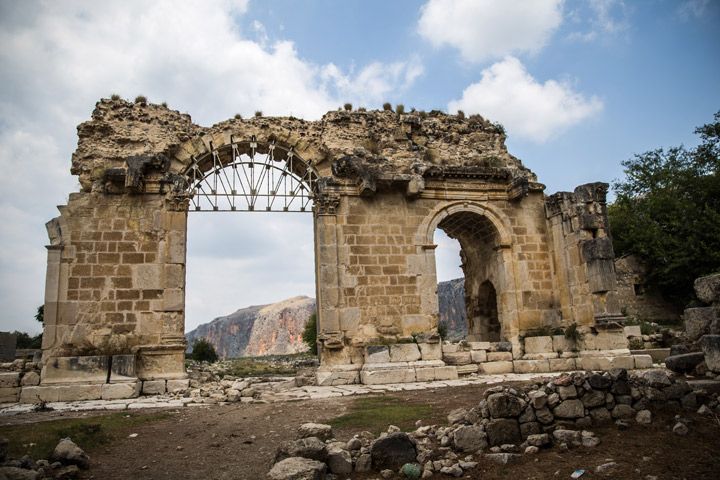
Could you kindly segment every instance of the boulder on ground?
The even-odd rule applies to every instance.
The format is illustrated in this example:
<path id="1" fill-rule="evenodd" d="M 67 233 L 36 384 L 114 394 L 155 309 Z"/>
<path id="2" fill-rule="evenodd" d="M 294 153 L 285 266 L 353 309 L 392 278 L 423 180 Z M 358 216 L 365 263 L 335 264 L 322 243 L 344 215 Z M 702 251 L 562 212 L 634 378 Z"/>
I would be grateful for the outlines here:
<path id="1" fill-rule="evenodd" d="M 584 416 L 584 407 L 583 403 L 579 400 L 575 399 L 567 400 L 560 403 L 558 406 L 554 408 L 553 412 L 556 417 L 569 419 L 570 418 L 580 418 Z"/>
<path id="2" fill-rule="evenodd" d="M 505 418 L 490 420 L 486 427 L 489 444 L 492 446 L 499 446 L 505 444 L 520 444 L 522 440 L 520 433 L 520 429 L 517 420 Z"/>
<path id="3" fill-rule="evenodd" d="M 324 463 L 313 460 L 300 457 L 290 457 L 279 462 L 274 465 L 268 474 L 269 480 L 322 480 L 325 478 L 326 466 Z"/>
<path id="4" fill-rule="evenodd" d="M 688 353 L 670 356 L 665 359 L 665 366 L 672 371 L 677 373 L 684 374 L 692 373 L 695 368 L 704 360 L 704 356 L 703 352 L 694 352 L 692 353 Z"/>
<path id="5" fill-rule="evenodd" d="M 283 442 L 278 448 L 275 458 L 276 463 L 286 458 L 297 457 L 306 458 L 322 462 L 326 462 L 328 455 L 326 444 L 316 437 L 308 437 L 292 441 Z"/>
<path id="6" fill-rule="evenodd" d="M 31 470 L 15 467 L 9 466 L 0 467 L 0 479 L 15 480 L 36 480 L 40 477 L 37 471 Z"/>
<path id="7" fill-rule="evenodd" d="M 454 445 L 456 449 L 465 452 L 475 452 L 478 450 L 486 448 L 488 444 L 487 435 L 481 427 L 477 426 L 460 426 L 454 433 Z"/>
<path id="8" fill-rule="evenodd" d="M 718 309 L 714 307 L 685 308 L 683 315 L 685 330 L 688 337 L 691 341 L 695 341 L 705 334 L 716 334 L 720 333 L 719 329 L 720 325 L 718 321 Z"/>
<path id="9" fill-rule="evenodd" d="M 509 393 L 495 393 L 488 396 L 487 400 L 487 404 L 490 414 L 494 418 L 511 418 L 519 416 L 525 406 L 524 402 L 516 396 Z"/>
<path id="10" fill-rule="evenodd" d="M 400 432 L 396 432 L 380 438 L 374 441 L 371 447 L 370 453 L 372 461 L 372 465 L 375 470 L 389 469 L 396 471 L 406 463 L 413 463 L 417 461 L 417 453 L 415 445 L 406 433 Z"/>
<path id="11" fill-rule="evenodd" d="M 322 440 L 327 440 L 333 437 L 332 427 L 330 425 L 314 423 L 306 423 L 301 425 L 298 429 L 298 438 L 316 437 Z"/>
<path id="12" fill-rule="evenodd" d="M 89 456 L 69 438 L 63 438 L 58 444 L 51 455 L 52 459 L 60 462 L 65 465 L 76 465 L 81 468 L 85 469 L 89 468 Z"/>

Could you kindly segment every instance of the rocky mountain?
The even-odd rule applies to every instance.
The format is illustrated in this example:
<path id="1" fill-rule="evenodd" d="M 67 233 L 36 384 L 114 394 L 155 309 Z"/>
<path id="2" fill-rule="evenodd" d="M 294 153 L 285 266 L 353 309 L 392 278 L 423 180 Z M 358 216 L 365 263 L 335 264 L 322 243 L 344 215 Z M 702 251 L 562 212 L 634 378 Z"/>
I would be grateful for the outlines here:
<path id="1" fill-rule="evenodd" d="M 464 294 L 464 278 L 460 278 L 438 283 L 438 296 L 439 304 L 440 324 L 445 325 L 447 330 L 446 337 L 450 340 L 459 340 L 467 335 L 467 327 L 466 310 Z"/>
<path id="2" fill-rule="evenodd" d="M 277 354 L 287 354 L 298 353 L 308 349 L 302 340 L 302 333 L 309 317 L 315 310 L 315 299 L 303 296 L 298 296 L 268 305 L 252 306 L 240 309 L 229 315 L 217 318 L 207 324 L 203 324 L 185 334 L 189 347 L 198 338 L 205 338 L 213 344 L 220 357 L 228 358 Z"/>
<path id="3" fill-rule="evenodd" d="M 213 344 L 219 356 L 224 358 L 299 353 L 308 349 L 302 340 L 302 334 L 307 321 L 316 308 L 314 299 L 302 295 L 271 304 L 246 307 L 226 316 L 216 318 L 210 322 L 199 326 L 186 334 L 189 347 L 197 338 L 205 338 Z M 450 340 L 463 338 L 467 333 L 467 327 L 464 297 L 464 278 L 438 283 L 439 308 L 441 324 L 447 325 L 447 336 Z"/>

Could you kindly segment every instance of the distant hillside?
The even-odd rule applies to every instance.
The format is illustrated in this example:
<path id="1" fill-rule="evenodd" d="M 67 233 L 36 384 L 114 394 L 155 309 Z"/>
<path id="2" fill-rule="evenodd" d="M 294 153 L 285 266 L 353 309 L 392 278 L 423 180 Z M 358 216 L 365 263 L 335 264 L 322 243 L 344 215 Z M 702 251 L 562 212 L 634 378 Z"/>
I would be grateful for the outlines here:
<path id="1" fill-rule="evenodd" d="M 290 354 L 306 351 L 307 347 L 302 340 L 302 333 L 307 321 L 316 308 L 314 299 L 302 295 L 268 305 L 252 306 L 240 309 L 229 315 L 217 318 L 208 323 L 201 325 L 186 334 L 189 347 L 197 338 L 205 338 L 213 344 L 219 356 L 225 358 L 279 354 Z M 448 339 L 462 339 L 467 333 L 467 327 L 464 297 L 464 278 L 438 283 L 440 322 L 448 326 Z"/>
<path id="2" fill-rule="evenodd" d="M 303 296 L 299 296 L 268 305 L 252 306 L 238 310 L 230 315 L 219 317 L 208 323 L 201 325 L 185 335 L 190 347 L 196 338 L 205 338 L 213 344 L 219 356 L 226 358 L 275 354 L 290 354 L 306 351 L 307 347 L 302 340 L 302 333 L 309 317 L 315 310 L 315 299 Z"/>

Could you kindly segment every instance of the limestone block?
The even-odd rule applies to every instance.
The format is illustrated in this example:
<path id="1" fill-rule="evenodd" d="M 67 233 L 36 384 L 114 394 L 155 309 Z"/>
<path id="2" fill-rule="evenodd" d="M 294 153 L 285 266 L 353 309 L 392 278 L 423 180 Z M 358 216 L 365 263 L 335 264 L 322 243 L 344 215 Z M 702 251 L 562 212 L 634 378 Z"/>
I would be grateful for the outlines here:
<path id="1" fill-rule="evenodd" d="M 480 373 L 489 374 L 496 374 L 513 373 L 514 369 L 513 362 L 511 361 L 494 361 L 490 362 L 487 362 L 480 364 Z"/>
<path id="2" fill-rule="evenodd" d="M 20 393 L 20 403 L 28 403 L 33 404 L 41 401 L 50 402 L 58 402 L 58 396 L 57 387 L 49 386 L 36 386 L 34 387 L 23 387 Z"/>
<path id="3" fill-rule="evenodd" d="M 162 311 L 170 312 L 173 311 L 184 311 L 184 290 L 180 289 L 165 289 L 163 294 Z"/>
<path id="4" fill-rule="evenodd" d="M 167 381 L 166 388 L 168 393 L 181 393 L 186 391 L 189 387 L 189 379 L 171 379 Z"/>
<path id="5" fill-rule="evenodd" d="M 133 284 L 135 288 L 142 289 L 161 289 L 164 287 L 162 278 L 163 270 L 163 266 L 155 264 L 140 264 L 135 266 L 134 267 Z"/>
<path id="6" fill-rule="evenodd" d="M 581 350 L 606 350 L 627 349 L 628 345 L 624 330 L 618 330 L 616 331 L 602 331 L 594 335 L 589 333 L 585 334 L 581 342 Z"/>
<path id="7" fill-rule="evenodd" d="M 548 360 L 516 360 L 512 362 L 513 368 L 514 373 L 546 373 L 550 371 L 550 366 Z"/>
<path id="8" fill-rule="evenodd" d="M 405 344 L 398 344 L 390 345 L 390 362 L 407 362 L 416 361 L 421 359 L 421 354 L 417 344 L 413 343 L 409 343 Z"/>
<path id="9" fill-rule="evenodd" d="M 683 318 L 686 332 L 690 340 L 695 341 L 705 334 L 716 334 L 720 332 L 718 309 L 714 307 L 702 307 L 698 308 L 689 308 L 684 310 Z"/>
<path id="10" fill-rule="evenodd" d="M 142 391 L 142 395 L 160 395 L 166 393 L 166 380 L 147 380 L 143 382 Z"/>
<path id="11" fill-rule="evenodd" d="M 361 383 L 368 385 L 382 384 L 401 383 L 416 382 L 415 368 L 410 367 L 386 368 L 382 368 L 376 369 L 371 366 L 366 365 L 361 369 L 360 374 Z"/>
<path id="12" fill-rule="evenodd" d="M 635 369 L 644 369 L 653 367 L 653 361 L 652 356 L 648 355 L 633 355 L 635 365 Z"/>
<path id="13" fill-rule="evenodd" d="M 624 330 L 626 337 L 640 337 L 642 336 L 641 329 L 639 325 L 633 325 L 631 326 L 626 326 L 625 325 Z"/>
<path id="14" fill-rule="evenodd" d="M 389 347 L 387 346 L 375 345 L 365 347 L 365 352 L 364 356 L 365 360 L 365 363 L 386 363 L 391 361 Z"/>
<path id="15" fill-rule="evenodd" d="M 447 344 L 443 344 L 442 349 L 444 354 L 447 353 L 455 353 L 459 351 L 459 346 L 458 344 L 446 343 Z"/>
<path id="16" fill-rule="evenodd" d="M 579 358 L 579 364 L 583 370 L 599 370 L 606 371 L 615 368 L 633 369 L 635 365 L 633 356 L 629 355 L 624 355 L 620 356 L 613 356 L 609 357 L 605 356 L 601 357 L 583 357 Z"/>
<path id="17" fill-rule="evenodd" d="M 10 372 L 8 373 L 0 373 L 0 388 L 7 388 L 16 387 L 20 385 L 20 372 Z"/>
<path id="18" fill-rule="evenodd" d="M 576 358 L 558 358 L 554 359 L 548 359 L 550 371 L 554 372 L 563 371 L 571 371 L 576 370 Z"/>
<path id="19" fill-rule="evenodd" d="M 634 350 L 630 352 L 634 355 L 650 355 L 652 359 L 653 363 L 660 363 L 664 362 L 666 358 L 670 355 L 670 348 L 659 348 L 657 349 L 652 349 Z"/>
<path id="20" fill-rule="evenodd" d="M 471 349 L 472 350 L 489 350 L 491 345 L 490 342 L 482 342 L 475 341 L 471 342 L 468 342 Z"/>
<path id="21" fill-rule="evenodd" d="M 103 384 L 101 390 L 101 396 L 103 400 L 110 400 L 131 398 L 135 398 L 139 396 L 141 387 L 141 381 L 136 381 L 134 382 L 121 383 Z"/>
<path id="22" fill-rule="evenodd" d="M 427 382 L 436 380 L 435 374 L 435 370 L 434 366 L 429 368 L 415 368 L 416 376 L 416 381 L 421 382 Z"/>
<path id="23" fill-rule="evenodd" d="M 694 283 L 694 290 L 699 300 L 708 304 L 716 302 L 720 302 L 720 272 L 706 276 L 697 278 Z"/>
<path id="24" fill-rule="evenodd" d="M 525 347 L 525 354 L 549 353 L 553 352 L 553 344 L 551 336 L 538 336 L 534 337 L 528 337 L 524 339 Z"/>
<path id="25" fill-rule="evenodd" d="M 343 365 L 345 366 L 327 367 L 320 367 L 316 372 L 317 385 L 321 386 L 344 385 L 361 383 L 359 374 L 360 366 L 356 365 Z"/>
<path id="26" fill-rule="evenodd" d="M 454 365 L 466 365 L 471 363 L 471 356 L 470 352 L 459 352 L 451 353 L 443 352 L 443 359 L 447 364 Z"/>
<path id="27" fill-rule="evenodd" d="M 47 362 L 43 368 L 41 376 L 43 385 L 65 383 L 80 382 L 91 383 L 106 383 L 109 369 L 109 356 L 73 356 L 71 357 L 56 357 Z"/>
<path id="28" fill-rule="evenodd" d="M 22 386 L 36 386 L 40 384 L 40 375 L 34 371 L 26 372 L 22 378 L 21 383 Z"/>
<path id="29" fill-rule="evenodd" d="M 442 345 L 439 343 L 421 343 L 417 345 L 419 345 L 421 356 L 423 360 L 438 360 L 442 359 Z"/>
<path id="30" fill-rule="evenodd" d="M 471 355 L 471 359 L 473 363 L 479 363 L 486 362 L 488 358 L 486 350 L 471 350 L 470 355 Z"/>
<path id="31" fill-rule="evenodd" d="M 706 335 L 701 338 L 700 344 L 704 354 L 705 354 L 705 361 L 708 369 L 713 372 L 720 372 L 720 335 Z"/>
<path id="32" fill-rule="evenodd" d="M 488 352 L 487 357 L 488 362 L 504 361 L 512 361 L 513 357 L 511 352 Z"/>
<path id="33" fill-rule="evenodd" d="M 98 400 L 102 398 L 102 384 L 73 384 L 69 385 L 57 385 L 29 387 L 23 388 L 20 395 L 20 403 L 38 403 L 39 401 L 54 402 L 65 402 L 91 400 Z"/>
<path id="34" fill-rule="evenodd" d="M 557 352 L 553 352 L 551 353 L 544 353 L 526 354 L 522 356 L 522 359 L 527 360 L 545 360 L 553 358 L 558 358 L 559 354 Z"/>
<path id="35" fill-rule="evenodd" d="M 17 387 L 0 387 L 0 403 L 14 403 L 18 401 L 20 394 L 21 388 Z"/>
<path id="36" fill-rule="evenodd" d="M 435 367 L 435 380 L 454 380 L 458 379 L 458 374 L 457 367 L 451 366 L 446 366 L 442 367 Z"/>
<path id="37" fill-rule="evenodd" d="M 133 381 L 137 378 L 136 371 L 136 359 L 135 355 L 113 355 L 111 363 L 110 383 Z"/>
<path id="38" fill-rule="evenodd" d="M 471 374 L 476 373 L 479 371 L 479 366 L 476 364 L 470 364 L 466 365 L 459 365 L 455 367 L 458 375 L 467 375 Z"/>
<path id="39" fill-rule="evenodd" d="M 567 338 L 563 335 L 554 335 L 552 337 L 553 347 L 553 351 L 558 352 L 564 352 L 562 353 L 570 352 L 576 348 L 575 342 Z"/>

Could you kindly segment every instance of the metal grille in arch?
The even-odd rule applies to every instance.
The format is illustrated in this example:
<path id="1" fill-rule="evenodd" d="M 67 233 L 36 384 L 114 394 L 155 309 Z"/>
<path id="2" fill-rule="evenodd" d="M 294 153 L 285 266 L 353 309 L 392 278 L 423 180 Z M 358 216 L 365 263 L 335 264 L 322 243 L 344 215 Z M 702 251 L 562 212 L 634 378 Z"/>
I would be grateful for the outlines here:
<path id="1" fill-rule="evenodd" d="M 240 142 L 232 141 L 230 145 L 217 149 L 211 146 L 211 152 L 193 162 L 185 173 L 189 181 L 190 211 L 259 211 L 308 212 L 312 210 L 312 203 L 318 177 L 310 162 L 305 162 L 290 148 L 284 148 L 273 142 L 264 144 L 258 143 L 253 136 L 250 141 Z"/>

